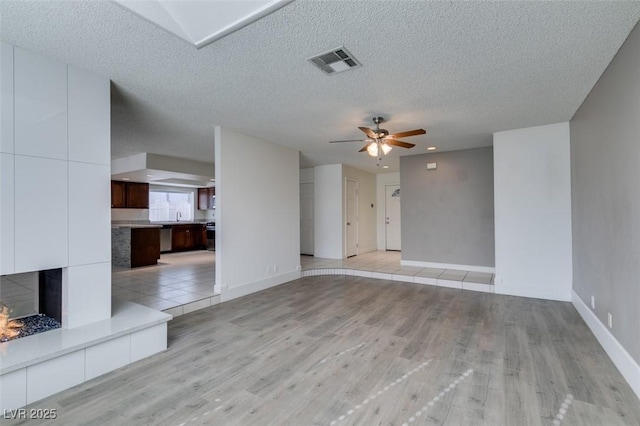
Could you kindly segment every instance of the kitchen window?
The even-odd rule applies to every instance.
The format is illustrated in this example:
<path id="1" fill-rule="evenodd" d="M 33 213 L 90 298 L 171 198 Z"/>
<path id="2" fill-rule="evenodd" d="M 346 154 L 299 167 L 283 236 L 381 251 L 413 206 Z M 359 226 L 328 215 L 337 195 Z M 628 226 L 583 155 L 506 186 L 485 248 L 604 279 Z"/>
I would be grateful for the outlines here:
<path id="1" fill-rule="evenodd" d="M 171 192 L 151 190 L 149 194 L 149 221 L 154 222 L 189 221 L 193 221 L 194 209 L 194 196 L 193 192 Z"/>

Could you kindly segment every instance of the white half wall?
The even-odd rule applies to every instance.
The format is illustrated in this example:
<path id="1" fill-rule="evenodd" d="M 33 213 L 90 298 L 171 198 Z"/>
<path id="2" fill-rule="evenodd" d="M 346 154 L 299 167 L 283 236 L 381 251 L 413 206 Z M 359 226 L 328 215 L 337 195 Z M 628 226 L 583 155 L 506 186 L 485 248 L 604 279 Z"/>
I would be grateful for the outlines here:
<path id="1" fill-rule="evenodd" d="M 379 174 L 376 175 L 376 218 L 377 250 L 386 250 L 386 246 L 385 235 L 386 235 L 385 220 L 386 215 L 385 208 L 386 197 L 385 188 L 388 185 L 400 185 L 400 176 L 399 172 Z"/>
<path id="2" fill-rule="evenodd" d="M 342 164 L 334 164 L 314 167 L 314 193 L 315 197 L 314 228 L 314 256 L 319 258 L 342 259 L 344 238 L 343 233 L 343 195 Z"/>
<path id="3" fill-rule="evenodd" d="M 555 300 L 571 301 L 572 277 L 571 192 L 570 169 L 570 139 L 569 122 L 494 133 L 494 191 L 495 213 L 495 293 Z"/>
<path id="4" fill-rule="evenodd" d="M 225 301 L 281 284 L 299 277 L 299 246 L 300 242 L 299 219 L 299 155 L 298 151 L 218 127 L 215 129 L 216 187 L 217 208 L 216 213 L 216 288 L 220 284 L 221 298 Z"/>

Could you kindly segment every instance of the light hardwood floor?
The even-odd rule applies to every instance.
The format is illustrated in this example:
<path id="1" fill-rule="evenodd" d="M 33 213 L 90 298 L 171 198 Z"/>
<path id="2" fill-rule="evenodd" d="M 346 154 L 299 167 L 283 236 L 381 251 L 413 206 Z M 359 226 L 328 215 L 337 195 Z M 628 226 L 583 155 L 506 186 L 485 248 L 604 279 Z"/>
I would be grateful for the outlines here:
<path id="1" fill-rule="evenodd" d="M 27 408 L 57 408 L 58 419 L 45 424 L 78 425 L 396 425 L 640 425 L 640 403 L 596 341 L 571 304 L 347 276 L 308 277 L 255 294 L 178 317 L 169 324 L 169 349 L 165 352 L 103 376 L 39 402 Z"/>

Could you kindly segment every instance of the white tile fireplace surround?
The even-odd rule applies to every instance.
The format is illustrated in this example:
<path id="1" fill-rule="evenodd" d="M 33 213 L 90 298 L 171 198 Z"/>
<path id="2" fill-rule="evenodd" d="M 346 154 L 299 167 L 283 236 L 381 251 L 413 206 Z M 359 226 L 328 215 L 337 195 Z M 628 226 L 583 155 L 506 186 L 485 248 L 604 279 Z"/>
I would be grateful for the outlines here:
<path id="1" fill-rule="evenodd" d="M 0 43 L 0 100 L 2 110 L 0 136 L 0 275 L 5 276 L 61 268 L 62 272 L 61 318 L 62 328 L 14 340 L 0 344 L 0 410 L 17 408 L 142 358 L 166 349 L 166 323 L 172 316 L 136 304 L 111 302 L 111 248 L 110 157 L 111 132 L 110 79 L 6 43 Z"/>

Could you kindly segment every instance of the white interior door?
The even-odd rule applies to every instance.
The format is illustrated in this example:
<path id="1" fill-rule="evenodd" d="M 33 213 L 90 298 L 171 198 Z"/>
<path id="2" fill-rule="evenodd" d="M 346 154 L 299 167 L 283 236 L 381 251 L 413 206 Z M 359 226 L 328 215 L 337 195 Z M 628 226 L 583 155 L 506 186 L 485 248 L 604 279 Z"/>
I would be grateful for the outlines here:
<path id="1" fill-rule="evenodd" d="M 354 256 L 358 254 L 358 193 L 358 182 L 354 180 L 348 179 L 346 181 L 346 256 L 349 257 Z"/>
<path id="2" fill-rule="evenodd" d="M 386 250 L 401 250 L 401 231 L 400 198 L 400 185 L 389 185 L 385 187 L 385 223 L 386 245 Z"/>
<path id="3" fill-rule="evenodd" d="M 300 183 L 300 190 L 300 254 L 313 255 L 314 253 L 314 183 Z"/>

